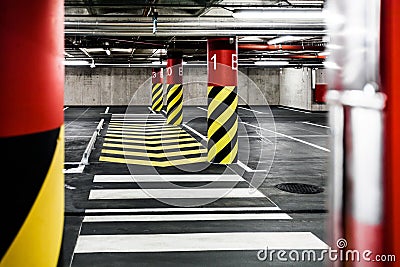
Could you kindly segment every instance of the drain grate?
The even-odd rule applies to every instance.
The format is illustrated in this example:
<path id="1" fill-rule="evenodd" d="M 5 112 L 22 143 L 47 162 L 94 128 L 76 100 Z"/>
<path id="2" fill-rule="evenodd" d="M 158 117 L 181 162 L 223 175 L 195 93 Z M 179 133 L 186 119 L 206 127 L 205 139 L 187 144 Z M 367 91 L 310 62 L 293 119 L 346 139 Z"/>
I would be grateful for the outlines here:
<path id="1" fill-rule="evenodd" d="M 295 183 L 284 183 L 274 186 L 277 188 L 283 191 L 292 193 L 301 194 L 314 194 L 323 192 L 324 190 L 323 188 L 313 185 L 309 184 Z"/>

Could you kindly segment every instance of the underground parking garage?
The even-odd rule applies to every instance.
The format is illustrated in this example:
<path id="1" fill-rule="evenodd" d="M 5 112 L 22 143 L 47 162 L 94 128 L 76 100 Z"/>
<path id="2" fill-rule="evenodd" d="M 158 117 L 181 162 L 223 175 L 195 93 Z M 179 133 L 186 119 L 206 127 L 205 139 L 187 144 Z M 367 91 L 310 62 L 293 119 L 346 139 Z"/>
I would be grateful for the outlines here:
<path id="1" fill-rule="evenodd" d="M 4 218 L 1 223 L 1 266 L 351 266 L 397 266 L 400 249 L 399 157 L 400 147 L 398 74 L 400 5 L 398 1 L 292 0 L 238 1 L 234 0 L 166 1 L 43 0 L 34 2 L 6 0 L 0 4 L 1 38 L 1 124 L 0 139 L 2 152 Z"/>

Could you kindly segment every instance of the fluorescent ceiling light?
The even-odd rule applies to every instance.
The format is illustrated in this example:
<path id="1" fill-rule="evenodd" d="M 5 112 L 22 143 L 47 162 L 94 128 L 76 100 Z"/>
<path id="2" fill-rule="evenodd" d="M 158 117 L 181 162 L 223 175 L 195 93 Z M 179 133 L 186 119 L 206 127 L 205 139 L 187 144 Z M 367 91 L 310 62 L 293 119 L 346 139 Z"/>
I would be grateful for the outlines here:
<path id="1" fill-rule="evenodd" d="M 308 38 L 310 37 L 298 36 L 294 36 L 286 35 L 288 36 L 283 36 L 272 39 L 267 42 L 270 45 L 284 43 L 292 41 L 296 41 L 303 40 Z"/>
<path id="2" fill-rule="evenodd" d="M 322 56 L 328 56 L 332 53 L 329 51 L 324 51 L 322 52 L 321 52 L 317 55 Z"/>
<path id="3" fill-rule="evenodd" d="M 152 62 L 151 63 L 151 64 L 156 65 L 166 65 L 166 62 L 165 61 L 161 62 L 157 61 L 158 62 L 154 61 Z"/>
<path id="4" fill-rule="evenodd" d="M 132 53 L 133 51 L 133 49 L 131 48 L 111 48 L 110 50 L 113 52 L 119 52 Z"/>
<path id="5" fill-rule="evenodd" d="M 323 61 L 323 65 L 326 67 L 324 68 L 336 70 L 340 70 L 342 68 L 335 62 L 329 61 L 325 61 L 324 63 Z"/>
<path id="6" fill-rule="evenodd" d="M 245 9 L 235 10 L 232 14 L 233 18 L 244 19 L 282 19 L 286 20 L 293 19 L 302 19 L 306 20 L 315 19 L 319 19 L 323 20 L 324 18 L 323 12 L 319 9 L 313 10 L 309 10 L 288 8 L 284 9 L 284 8 L 275 9 L 269 8 L 271 9 Z"/>
<path id="7" fill-rule="evenodd" d="M 254 62 L 255 65 L 266 66 L 282 66 L 287 65 L 290 63 L 287 61 L 258 61 Z"/>
<path id="8" fill-rule="evenodd" d="M 71 66 L 89 65 L 90 65 L 88 61 L 82 60 L 66 60 L 62 63 L 64 63 L 64 65 Z"/>
<path id="9" fill-rule="evenodd" d="M 255 36 L 245 36 L 247 37 L 242 37 L 238 40 L 241 41 L 253 41 L 262 42 L 263 40 L 262 38 Z"/>
<path id="10" fill-rule="evenodd" d="M 102 52 L 105 50 L 102 48 L 85 48 L 84 50 L 89 53 L 96 52 Z"/>

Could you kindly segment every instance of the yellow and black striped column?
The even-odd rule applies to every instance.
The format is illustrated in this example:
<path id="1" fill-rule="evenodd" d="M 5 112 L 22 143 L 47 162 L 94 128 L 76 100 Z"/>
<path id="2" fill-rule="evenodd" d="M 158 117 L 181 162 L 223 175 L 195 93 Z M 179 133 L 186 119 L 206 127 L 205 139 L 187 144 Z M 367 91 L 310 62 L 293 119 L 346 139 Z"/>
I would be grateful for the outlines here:
<path id="1" fill-rule="evenodd" d="M 207 43 L 208 65 L 208 110 L 207 115 L 208 133 L 208 161 L 212 163 L 225 164 L 229 164 L 237 162 L 238 154 L 238 121 L 237 108 L 238 104 L 237 87 L 237 45 L 236 38 L 210 38 Z"/>
<path id="2" fill-rule="evenodd" d="M 62 242 L 64 219 L 64 178 L 63 174 L 64 152 L 63 124 L 64 76 L 63 56 L 64 44 L 64 1 L 48 0 L 31 2 L 26 0 L 18 1 L 7 0 L 0 3 L 1 35 L 9 38 L 2 45 L 1 59 L 3 67 L 0 72 L 0 143 L 2 158 L 0 165 L 3 172 L 1 185 L 2 204 L 7 211 L 0 221 L 0 267 L 17 266 L 57 266 Z"/>
<path id="3" fill-rule="evenodd" d="M 158 112 L 162 111 L 163 103 L 163 75 L 162 68 L 153 68 L 152 73 L 152 110 Z"/>
<path id="4" fill-rule="evenodd" d="M 182 51 L 168 51 L 167 56 L 167 66 L 166 70 L 167 82 L 167 124 L 178 125 L 182 124 L 183 118 L 183 89 L 182 82 L 183 78 L 182 55 Z"/>

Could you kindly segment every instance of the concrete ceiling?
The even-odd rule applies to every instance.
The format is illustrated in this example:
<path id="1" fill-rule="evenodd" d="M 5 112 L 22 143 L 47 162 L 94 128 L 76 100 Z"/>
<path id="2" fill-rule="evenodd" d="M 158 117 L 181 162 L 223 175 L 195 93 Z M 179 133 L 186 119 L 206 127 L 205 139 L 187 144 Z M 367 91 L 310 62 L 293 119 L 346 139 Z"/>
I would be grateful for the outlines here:
<path id="1" fill-rule="evenodd" d="M 234 36 L 238 37 L 239 63 L 252 65 L 256 61 L 268 60 L 289 61 L 291 66 L 321 66 L 324 59 L 324 52 L 327 41 L 323 12 L 324 2 L 319 0 L 269 0 L 265 1 L 227 0 L 196 0 L 192 1 L 122 0 L 117 1 L 103 0 L 65 0 L 65 60 L 72 61 L 86 59 L 93 60 L 97 65 L 106 64 L 147 64 L 164 61 L 168 49 L 183 50 L 184 60 L 190 63 L 203 63 L 206 59 L 206 38 L 221 36 Z M 247 18 L 245 12 L 252 12 Z"/>

